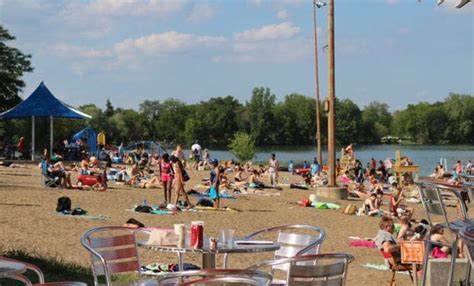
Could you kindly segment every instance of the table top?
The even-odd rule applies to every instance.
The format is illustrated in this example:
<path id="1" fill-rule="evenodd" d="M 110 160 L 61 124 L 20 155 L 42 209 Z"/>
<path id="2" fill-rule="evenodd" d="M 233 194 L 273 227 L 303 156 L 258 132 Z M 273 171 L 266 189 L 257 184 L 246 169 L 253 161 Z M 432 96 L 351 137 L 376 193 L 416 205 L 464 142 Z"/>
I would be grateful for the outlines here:
<path id="1" fill-rule="evenodd" d="M 0 278 L 12 276 L 24 273 L 26 271 L 26 267 L 24 264 L 10 261 L 2 260 L 0 260 Z"/>
<path id="2" fill-rule="evenodd" d="M 159 251 L 172 252 L 182 252 L 205 253 L 241 253 L 264 252 L 269 252 L 277 250 L 280 248 L 280 244 L 275 242 L 268 244 L 237 244 L 233 243 L 233 245 L 227 247 L 220 242 L 218 242 L 217 249 L 210 250 L 209 237 L 204 236 L 204 243 L 202 249 L 195 249 L 191 246 L 189 241 L 186 241 L 184 248 L 180 248 L 174 245 L 151 245 L 146 243 L 146 241 L 138 241 L 137 244 L 141 247 L 145 248 Z M 234 241 L 240 241 L 246 239 L 239 238 L 235 238 Z"/>

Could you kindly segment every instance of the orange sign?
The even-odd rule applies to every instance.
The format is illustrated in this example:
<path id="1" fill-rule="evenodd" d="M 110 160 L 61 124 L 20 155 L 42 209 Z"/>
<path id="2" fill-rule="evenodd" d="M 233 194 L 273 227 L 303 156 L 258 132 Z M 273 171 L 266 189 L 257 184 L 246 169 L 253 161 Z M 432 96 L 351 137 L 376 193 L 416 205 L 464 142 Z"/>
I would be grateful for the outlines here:
<path id="1" fill-rule="evenodd" d="M 425 245 L 423 241 L 403 241 L 400 243 L 401 247 L 401 262 L 405 264 L 406 263 L 411 263 L 422 264 L 423 262 L 424 255 L 425 251 Z"/>

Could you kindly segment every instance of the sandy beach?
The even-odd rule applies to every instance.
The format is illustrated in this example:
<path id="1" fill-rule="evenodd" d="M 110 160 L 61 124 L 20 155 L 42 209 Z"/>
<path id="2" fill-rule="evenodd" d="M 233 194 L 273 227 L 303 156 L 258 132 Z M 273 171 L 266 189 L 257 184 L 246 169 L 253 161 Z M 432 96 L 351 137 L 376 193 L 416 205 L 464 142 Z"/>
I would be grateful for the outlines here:
<path id="1" fill-rule="evenodd" d="M 350 236 L 373 237 L 377 232 L 379 218 L 343 215 L 342 210 L 348 203 L 362 205 L 362 200 L 345 201 L 323 200 L 341 204 L 341 210 L 324 210 L 300 207 L 294 203 L 312 194 L 312 190 L 294 190 L 284 186 L 282 191 L 270 190 L 271 196 L 253 195 L 237 195 L 237 199 L 223 199 L 221 205 L 238 209 L 242 212 L 221 211 L 181 212 L 175 215 L 155 215 L 130 212 L 126 210 L 146 199 L 150 205 L 163 201 L 162 189 L 142 189 L 111 183 L 109 189 L 104 192 L 43 188 L 40 183 L 40 169 L 32 164 L 19 168 L 10 168 L 0 167 L 0 251 L 21 250 L 40 256 L 54 257 L 61 260 L 80 264 L 87 267 L 89 263 L 89 256 L 80 243 L 79 238 L 84 231 L 94 227 L 106 225 L 120 225 L 132 217 L 142 222 L 147 226 L 164 227 L 171 227 L 176 223 L 188 223 L 195 220 L 205 220 L 205 235 L 218 236 L 219 230 L 226 228 L 236 228 L 236 236 L 242 236 L 262 228 L 291 223 L 309 224 L 319 226 L 326 230 L 327 237 L 322 246 L 322 252 L 347 252 L 355 256 L 356 260 L 350 265 L 348 275 L 348 285 L 380 285 L 388 283 L 391 273 L 362 267 L 366 263 L 383 264 L 383 258 L 376 248 L 349 248 Z M 55 213 L 57 199 L 63 195 L 71 198 L 73 207 L 79 206 L 93 215 L 109 215 L 110 220 L 92 220 L 70 217 L 62 217 Z M 246 254 L 230 256 L 230 265 L 235 268 L 246 267 L 260 260 L 271 258 L 271 254 Z M 141 250 L 141 264 L 151 262 L 170 263 L 176 261 L 173 254 Z M 191 181 L 187 182 L 186 190 L 200 183 L 201 179 L 209 175 L 208 171 L 190 171 Z M 397 278 L 397 285 L 408 285 L 410 281 L 408 275 L 399 274 Z M 414 218 L 418 220 L 423 217 L 422 205 L 408 204 L 416 209 Z M 298 177 L 285 173 L 280 173 L 284 183 L 297 181 Z M 200 255 L 186 255 L 186 262 L 200 264 Z M 192 201 L 196 201 L 197 197 L 191 197 Z"/>

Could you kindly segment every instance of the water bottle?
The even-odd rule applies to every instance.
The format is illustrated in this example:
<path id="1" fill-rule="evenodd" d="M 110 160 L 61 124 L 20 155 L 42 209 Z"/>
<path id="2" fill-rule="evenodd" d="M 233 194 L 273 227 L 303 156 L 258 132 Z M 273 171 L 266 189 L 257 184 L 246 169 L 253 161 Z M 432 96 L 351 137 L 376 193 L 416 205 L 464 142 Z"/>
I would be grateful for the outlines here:
<path id="1" fill-rule="evenodd" d="M 147 206 L 147 201 L 146 198 L 143 202 L 143 206 Z"/>

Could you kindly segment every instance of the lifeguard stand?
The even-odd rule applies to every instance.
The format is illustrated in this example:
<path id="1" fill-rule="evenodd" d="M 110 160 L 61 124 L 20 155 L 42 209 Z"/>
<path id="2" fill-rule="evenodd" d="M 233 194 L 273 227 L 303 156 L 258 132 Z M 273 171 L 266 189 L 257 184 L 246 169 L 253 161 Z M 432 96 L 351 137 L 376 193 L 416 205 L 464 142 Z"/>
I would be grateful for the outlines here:
<path id="1" fill-rule="evenodd" d="M 401 183 L 403 173 L 415 173 L 416 175 L 415 180 L 417 180 L 419 175 L 419 166 L 417 165 L 403 165 L 402 163 L 400 150 L 396 150 L 396 161 L 392 167 L 395 172 L 398 179 L 398 182 Z"/>

